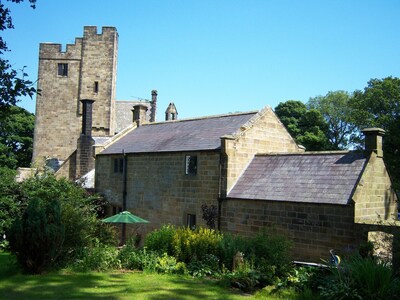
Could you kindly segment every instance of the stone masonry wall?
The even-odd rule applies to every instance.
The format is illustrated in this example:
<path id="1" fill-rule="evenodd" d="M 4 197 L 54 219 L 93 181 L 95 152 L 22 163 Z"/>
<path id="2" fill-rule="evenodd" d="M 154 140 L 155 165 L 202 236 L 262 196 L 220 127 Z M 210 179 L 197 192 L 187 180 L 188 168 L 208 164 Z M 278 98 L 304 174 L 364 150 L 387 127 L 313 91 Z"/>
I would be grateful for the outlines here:
<path id="1" fill-rule="evenodd" d="M 224 179 L 222 183 L 223 194 L 229 191 L 250 162 L 256 153 L 272 153 L 303 152 L 294 141 L 270 107 L 267 107 L 261 111 L 238 131 L 238 132 L 231 136 L 226 136 L 222 138 L 223 170 L 222 169 Z"/>
<path id="2" fill-rule="evenodd" d="M 140 228 L 143 230 L 148 231 L 166 224 L 173 224 L 179 226 L 186 225 L 186 214 L 196 214 L 196 224 L 205 226 L 205 222 L 202 218 L 201 204 L 216 205 L 219 194 L 219 168 L 220 154 L 216 152 L 188 152 L 186 153 L 170 153 L 140 154 L 128 155 L 127 182 L 127 209 L 137 215 L 152 222 Z M 123 178 L 121 173 L 113 173 L 113 160 L 119 156 L 99 155 L 96 158 L 96 187 L 102 187 L 96 191 L 105 195 L 112 203 L 122 205 Z M 197 155 L 197 175 L 185 175 L 185 155 Z"/>
<path id="3" fill-rule="evenodd" d="M 354 210 L 354 206 L 346 206 L 268 201 L 246 200 L 228 199 L 223 201 L 221 212 L 221 231 L 241 234 L 247 236 L 251 236 L 264 229 L 268 228 L 273 229 L 290 239 L 294 242 L 293 256 L 294 260 L 311 261 L 321 263 L 321 259 L 329 259 L 329 250 L 334 249 L 341 255 L 357 248 L 362 239 L 367 239 L 361 233 L 361 229 L 353 222 Z"/>
<path id="4" fill-rule="evenodd" d="M 353 198 L 355 205 L 355 221 L 361 223 L 369 223 L 384 222 L 388 220 L 394 221 L 393 220 L 397 219 L 397 200 L 396 195 L 391 185 L 390 178 L 382 157 L 378 156 L 374 151 L 370 155 L 366 168 L 360 180 Z"/>
<path id="5" fill-rule="evenodd" d="M 61 48 L 61 44 L 40 44 L 39 56 L 38 87 L 41 91 L 36 100 L 36 118 L 34 138 L 33 161 L 35 162 L 44 158 L 55 158 L 64 161 L 75 151 L 81 128 L 81 99 L 91 99 L 95 100 L 93 107 L 93 135 L 101 136 L 114 134 L 115 124 L 113 113 L 114 108 L 117 49 L 117 43 L 118 35 L 115 28 L 104 26 L 102 34 L 97 34 L 97 28 L 92 26 L 84 27 L 84 38 L 76 38 L 74 45 L 67 45 L 65 53 Z M 68 64 L 68 76 L 58 76 L 58 63 Z M 98 92 L 95 91 L 95 81 L 98 81 Z"/>

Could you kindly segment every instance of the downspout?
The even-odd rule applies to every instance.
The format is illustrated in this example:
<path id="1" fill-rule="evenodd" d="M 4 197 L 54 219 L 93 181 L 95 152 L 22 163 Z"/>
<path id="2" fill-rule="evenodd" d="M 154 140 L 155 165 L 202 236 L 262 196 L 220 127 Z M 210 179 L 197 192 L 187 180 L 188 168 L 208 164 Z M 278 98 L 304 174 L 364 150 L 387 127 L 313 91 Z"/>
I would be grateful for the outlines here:
<path id="1" fill-rule="evenodd" d="M 125 211 L 126 211 L 127 207 L 126 203 L 127 201 L 127 161 L 128 159 L 126 154 L 124 150 L 123 151 L 123 191 L 122 206 L 122 210 Z M 121 242 L 123 246 L 125 244 L 126 234 L 126 225 L 124 222 L 122 225 L 122 233 Z"/>

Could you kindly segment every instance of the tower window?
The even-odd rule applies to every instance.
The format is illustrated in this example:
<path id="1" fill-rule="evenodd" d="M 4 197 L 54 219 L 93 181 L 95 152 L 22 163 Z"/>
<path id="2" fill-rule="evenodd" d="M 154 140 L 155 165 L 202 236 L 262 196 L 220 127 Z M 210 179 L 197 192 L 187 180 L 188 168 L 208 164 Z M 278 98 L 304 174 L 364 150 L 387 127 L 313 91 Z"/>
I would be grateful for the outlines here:
<path id="1" fill-rule="evenodd" d="M 68 75 L 68 64 L 64 63 L 59 63 L 58 66 L 58 76 L 60 76 L 67 77 Z"/>
<path id="2" fill-rule="evenodd" d="M 94 83 L 94 93 L 98 93 L 99 89 L 99 83 L 100 82 L 96 81 Z"/>
<path id="3" fill-rule="evenodd" d="M 187 155 L 185 158 L 185 174 L 188 175 L 196 175 L 197 173 L 197 156 L 191 156 Z"/>

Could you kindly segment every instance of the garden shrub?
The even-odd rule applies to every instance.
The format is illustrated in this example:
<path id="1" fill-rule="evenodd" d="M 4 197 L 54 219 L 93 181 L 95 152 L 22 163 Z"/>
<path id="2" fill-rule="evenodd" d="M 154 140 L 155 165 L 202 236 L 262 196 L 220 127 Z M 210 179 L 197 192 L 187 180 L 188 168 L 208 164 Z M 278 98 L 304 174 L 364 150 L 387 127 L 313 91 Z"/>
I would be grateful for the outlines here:
<path id="1" fill-rule="evenodd" d="M 222 235 L 215 230 L 199 227 L 194 230 L 187 227 L 177 228 L 174 238 L 174 242 L 175 256 L 178 259 L 176 260 L 188 263 L 194 260 L 201 260 L 208 254 L 218 256 L 220 248 L 220 243 L 222 239 Z"/>
<path id="2" fill-rule="evenodd" d="M 165 225 L 157 230 L 151 232 L 147 235 L 145 240 L 144 245 L 147 249 L 151 251 L 155 251 L 161 254 L 166 253 L 169 255 L 174 255 L 174 248 L 173 244 L 174 238 L 176 231 L 175 227 L 171 225 Z"/>
<path id="3" fill-rule="evenodd" d="M 212 254 L 205 254 L 201 260 L 192 260 L 187 266 L 189 274 L 195 277 L 214 276 L 214 277 L 219 275 L 220 271 L 219 262 L 219 258 L 216 256 Z"/>
<path id="4" fill-rule="evenodd" d="M 11 252 L 15 254 L 19 263 L 28 273 L 39 274 L 49 268 L 56 259 L 59 254 L 65 238 L 65 228 L 61 220 L 61 214 L 59 201 L 53 200 L 47 201 L 37 198 L 32 198 L 22 216 L 17 218 L 11 226 L 9 239 Z"/>
<path id="5" fill-rule="evenodd" d="M 118 255 L 119 251 L 116 247 L 102 244 L 98 241 L 96 241 L 95 245 L 91 247 L 83 249 L 81 256 L 73 265 L 73 269 L 80 271 L 106 271 L 112 269 L 116 269 L 121 268 L 121 262 Z"/>
<path id="6" fill-rule="evenodd" d="M 186 265 L 182 262 L 177 262 L 176 258 L 168 255 L 169 254 L 164 253 L 162 256 L 158 256 L 157 258 L 157 262 L 155 268 L 158 273 L 173 274 L 183 274 L 187 273 Z"/>
<path id="7" fill-rule="evenodd" d="M 273 272 L 275 276 L 282 277 L 291 269 L 291 263 L 292 261 L 290 253 L 292 245 L 291 241 L 281 235 L 263 231 L 248 240 L 250 246 L 245 253 L 254 263 L 258 270 L 265 273 Z"/>
<path id="8" fill-rule="evenodd" d="M 219 254 L 222 266 L 230 270 L 234 269 L 233 268 L 233 258 L 237 252 L 248 253 L 250 247 L 246 239 L 239 235 L 233 235 L 229 233 L 225 233 L 222 237 L 221 241 L 220 246 Z"/>
<path id="9" fill-rule="evenodd" d="M 400 285 L 399 279 L 395 277 L 392 267 L 386 263 L 372 258 L 363 258 L 358 255 L 354 255 L 347 260 L 342 262 L 339 268 L 331 267 L 331 276 L 326 279 L 319 287 L 321 296 L 327 299 L 399 299 Z"/>

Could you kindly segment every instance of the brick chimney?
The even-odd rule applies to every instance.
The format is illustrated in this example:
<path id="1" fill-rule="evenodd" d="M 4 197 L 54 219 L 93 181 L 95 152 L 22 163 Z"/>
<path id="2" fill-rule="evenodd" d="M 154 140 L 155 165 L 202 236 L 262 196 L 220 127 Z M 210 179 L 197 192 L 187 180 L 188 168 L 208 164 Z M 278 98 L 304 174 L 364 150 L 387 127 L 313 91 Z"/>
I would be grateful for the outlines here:
<path id="1" fill-rule="evenodd" d="M 75 178 L 79 178 L 81 177 L 93 169 L 94 169 L 94 154 L 93 150 L 94 140 L 92 137 L 92 108 L 95 101 L 90 99 L 81 100 L 83 106 L 82 121 L 82 129 L 81 134 L 77 142 L 76 163 L 76 171 Z"/>
<path id="2" fill-rule="evenodd" d="M 171 102 L 166 110 L 165 115 L 165 119 L 166 121 L 173 120 L 177 120 L 178 113 L 176 108 L 173 102 Z"/>
<path id="3" fill-rule="evenodd" d="M 136 122 L 138 127 L 142 125 L 142 124 L 146 122 L 146 113 L 148 109 L 148 107 L 144 104 L 138 104 L 133 106 L 133 111 L 132 109 L 133 115 L 133 121 Z"/>
<path id="4" fill-rule="evenodd" d="M 371 152 L 375 152 L 376 153 L 378 157 L 383 157 L 383 147 L 382 149 L 383 141 L 383 137 L 385 133 L 384 129 L 378 128 L 367 128 L 361 131 L 364 134 L 365 138 L 365 151 Z"/>
<path id="5" fill-rule="evenodd" d="M 158 96 L 157 90 L 152 90 L 151 92 L 152 98 L 151 103 L 150 101 L 151 107 L 150 122 L 155 122 L 156 120 L 156 116 L 157 98 L 157 94 Z"/>

